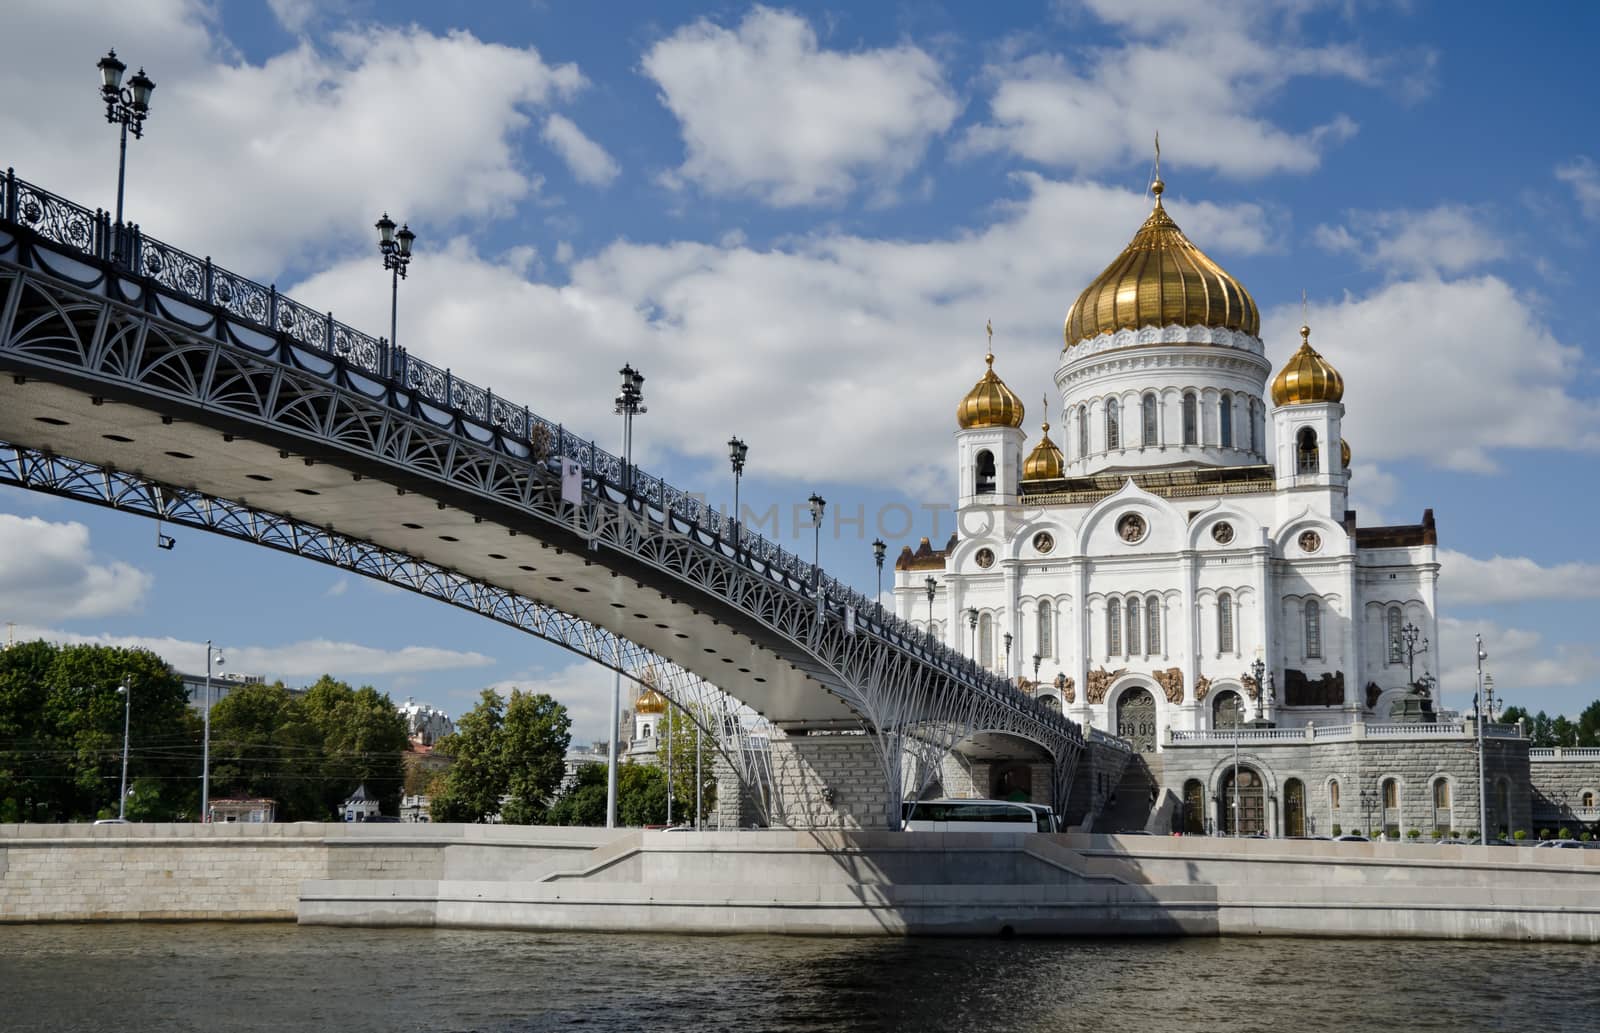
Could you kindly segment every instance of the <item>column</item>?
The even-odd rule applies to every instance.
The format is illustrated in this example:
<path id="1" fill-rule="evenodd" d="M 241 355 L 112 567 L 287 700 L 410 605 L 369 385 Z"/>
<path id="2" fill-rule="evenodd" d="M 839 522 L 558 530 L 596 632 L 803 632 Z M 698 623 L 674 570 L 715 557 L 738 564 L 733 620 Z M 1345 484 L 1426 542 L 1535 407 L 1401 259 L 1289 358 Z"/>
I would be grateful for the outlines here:
<path id="1" fill-rule="evenodd" d="M 1020 593 L 1020 560 L 1005 560 L 1003 564 L 1004 583 L 1007 614 L 1005 627 L 995 629 L 999 639 L 998 646 L 1005 649 L 1004 633 L 1008 631 L 1012 635 L 1011 644 L 1001 674 L 1008 674 L 1013 678 L 1020 676 L 1031 677 L 1031 666 L 1020 663 L 1018 658 L 1028 652 L 1024 646 L 1019 597 Z"/>
<path id="2" fill-rule="evenodd" d="M 1347 665 L 1345 671 L 1344 705 L 1347 710 L 1356 705 L 1363 691 L 1365 635 L 1365 605 L 1359 594 L 1359 572 L 1354 553 L 1354 541 L 1350 543 L 1351 553 L 1346 559 L 1345 581 L 1350 631 L 1344 657 Z"/>
<path id="3" fill-rule="evenodd" d="M 1281 604 L 1270 570 L 1269 546 L 1264 545 L 1252 550 L 1252 577 L 1257 603 L 1252 622 L 1267 672 L 1271 672 L 1275 685 L 1281 689 L 1283 679 L 1282 668 L 1286 665 L 1274 642 L 1276 615 Z M 1268 704 L 1263 707 L 1263 715 L 1269 719 L 1273 718 L 1276 706 Z M 1236 614 L 1236 623 L 1242 626 L 1242 622 Z M 1247 663 L 1253 661 L 1253 656 L 1248 656 Z M 1257 690 L 1264 691 L 1264 685 Z"/>

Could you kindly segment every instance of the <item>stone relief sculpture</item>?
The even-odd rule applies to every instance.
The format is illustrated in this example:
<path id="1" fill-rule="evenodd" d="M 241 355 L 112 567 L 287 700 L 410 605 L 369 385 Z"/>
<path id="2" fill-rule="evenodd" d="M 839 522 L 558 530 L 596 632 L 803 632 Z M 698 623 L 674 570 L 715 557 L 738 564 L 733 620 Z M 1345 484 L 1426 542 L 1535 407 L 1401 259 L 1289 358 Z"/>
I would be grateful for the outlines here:
<path id="1" fill-rule="evenodd" d="M 1075 679 L 1065 675 L 1059 675 L 1054 683 L 1064 703 L 1073 703 L 1075 699 Z"/>
<path id="2" fill-rule="evenodd" d="M 1212 686 L 1212 679 L 1208 677 L 1202 676 L 1197 679 L 1195 690 L 1195 699 L 1197 702 L 1205 700 Z"/>
<path id="3" fill-rule="evenodd" d="M 1164 670 L 1158 670 L 1153 673 L 1152 677 L 1162 689 L 1169 703 L 1176 704 L 1183 702 L 1184 692 L 1184 679 L 1182 669 L 1175 666 Z"/>
<path id="4" fill-rule="evenodd" d="M 1248 696 L 1252 700 L 1257 700 L 1259 693 L 1259 686 L 1255 678 L 1251 675 L 1247 673 L 1240 676 L 1240 681 Z"/>
<path id="5" fill-rule="evenodd" d="M 1091 671 L 1087 674 L 1086 697 L 1086 702 L 1093 704 L 1104 703 L 1110 684 L 1125 673 L 1127 669 L 1119 669 L 1110 673 L 1102 667 Z"/>

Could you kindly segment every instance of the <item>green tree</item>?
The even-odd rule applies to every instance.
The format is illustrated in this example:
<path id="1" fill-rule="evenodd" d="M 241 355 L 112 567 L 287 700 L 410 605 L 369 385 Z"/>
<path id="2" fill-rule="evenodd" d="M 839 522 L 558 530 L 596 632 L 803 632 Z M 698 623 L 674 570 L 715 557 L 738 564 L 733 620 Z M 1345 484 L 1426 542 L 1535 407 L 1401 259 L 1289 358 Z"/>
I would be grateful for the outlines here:
<path id="1" fill-rule="evenodd" d="M 565 707 L 547 694 L 523 693 L 514 689 L 506 708 L 502 728 L 501 757 L 506 769 L 506 791 L 509 797 L 502 811 L 503 820 L 512 824 L 541 824 L 564 776 L 565 755 L 570 744 L 570 718 Z"/>
<path id="2" fill-rule="evenodd" d="M 693 821 L 696 801 L 695 784 L 697 775 L 696 760 L 697 748 L 699 755 L 699 776 L 703 784 L 703 815 L 708 816 L 715 811 L 716 797 L 714 766 L 717 753 L 714 736 L 702 733 L 697 737 L 697 727 L 689 712 L 674 705 L 662 718 L 662 745 L 657 759 L 663 766 L 669 762 L 665 742 L 671 740 L 670 772 L 673 797 L 673 816 L 675 821 Z M 704 723 L 709 728 L 719 727 L 714 716 Z"/>
<path id="3" fill-rule="evenodd" d="M 504 717 L 505 699 L 491 689 L 484 689 L 480 695 L 480 702 L 456 722 L 454 732 L 436 741 L 435 750 L 451 758 L 452 764 L 444 780 L 441 792 L 431 802 L 431 817 L 436 822 L 478 822 L 498 812 L 500 798 L 505 794 L 505 774 L 500 755 L 501 733 Z"/>
<path id="4" fill-rule="evenodd" d="M 368 686 L 356 689 L 325 674 L 308 689 L 300 704 L 321 738 L 321 800 L 323 811 L 337 813 L 343 803 L 361 784 L 380 802 L 380 813 L 396 816 L 405 777 L 404 754 L 409 745 L 407 725 L 389 697 Z"/>
<path id="5" fill-rule="evenodd" d="M 636 827 L 664 823 L 666 814 L 666 782 L 664 770 L 653 765 L 641 764 L 622 764 L 618 770 L 618 820 L 620 825 Z M 602 764 L 586 764 L 579 769 L 575 782 L 549 810 L 549 823 L 558 825 L 599 827 L 605 825 L 607 788 L 606 767 Z"/>
<path id="6" fill-rule="evenodd" d="M 1581 712 L 1577 722 L 1579 745 L 1586 747 L 1595 747 L 1600 746 L 1600 700 L 1596 700 Z"/>
<path id="7" fill-rule="evenodd" d="M 607 779 L 605 766 L 600 764 L 584 764 L 577 770 L 574 784 L 568 788 L 550 808 L 548 818 L 549 824 L 567 826 L 601 826 L 605 824 L 607 799 Z"/>
<path id="8" fill-rule="evenodd" d="M 300 701 L 294 698 L 281 683 L 245 685 L 234 689 L 211 709 L 211 795 L 213 799 L 228 797 L 269 798 L 277 801 L 279 820 L 327 820 L 332 812 L 323 800 L 322 737 Z"/>

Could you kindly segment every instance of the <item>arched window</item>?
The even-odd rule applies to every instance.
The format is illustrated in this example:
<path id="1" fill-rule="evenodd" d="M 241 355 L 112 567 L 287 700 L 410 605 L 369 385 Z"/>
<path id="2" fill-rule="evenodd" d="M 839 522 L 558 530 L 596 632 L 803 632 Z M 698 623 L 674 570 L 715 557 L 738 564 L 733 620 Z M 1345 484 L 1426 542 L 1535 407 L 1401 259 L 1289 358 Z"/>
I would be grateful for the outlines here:
<path id="1" fill-rule="evenodd" d="M 975 461 L 975 493 L 980 494 L 988 494 L 995 492 L 996 466 L 993 454 L 987 450 L 982 450 L 977 455 Z"/>
<path id="2" fill-rule="evenodd" d="M 1395 779 L 1390 778 L 1383 781 L 1381 789 L 1381 826 L 1385 834 L 1391 839 L 1398 838 L 1402 824 L 1398 783 Z"/>
<path id="3" fill-rule="evenodd" d="M 1249 401 L 1249 448 L 1251 452 L 1259 454 L 1260 450 L 1258 427 L 1258 421 L 1260 417 L 1258 411 L 1259 403 L 1252 397 Z"/>
<path id="4" fill-rule="evenodd" d="M 1291 778 L 1284 782 L 1284 835 L 1291 837 L 1302 837 L 1306 835 L 1306 805 L 1304 784 L 1300 779 Z"/>
<path id="5" fill-rule="evenodd" d="M 1140 629 L 1140 616 L 1141 602 L 1139 598 L 1135 596 L 1129 598 L 1126 603 L 1127 651 L 1130 656 L 1139 653 L 1141 644 Z"/>
<path id="6" fill-rule="evenodd" d="M 1108 451 L 1121 448 L 1120 435 L 1120 405 L 1117 399 L 1109 397 L 1106 401 L 1105 416 L 1105 429 L 1106 447 Z"/>
<path id="7" fill-rule="evenodd" d="M 648 723 L 642 724 L 642 738 L 648 739 L 652 737 L 652 726 Z"/>
<path id="8" fill-rule="evenodd" d="M 1053 656 L 1052 643 L 1051 606 L 1047 600 L 1039 604 L 1037 623 L 1037 651 L 1040 656 Z"/>
<path id="9" fill-rule="evenodd" d="M 1147 447 L 1155 446 L 1159 444 L 1158 402 L 1155 393 L 1148 393 L 1143 396 L 1141 403 L 1142 417 L 1142 444 Z"/>
<path id="10" fill-rule="evenodd" d="M 1330 781 L 1328 788 L 1329 796 L 1330 811 L 1336 811 L 1340 810 L 1341 789 L 1340 784 L 1337 779 Z"/>
<path id="11" fill-rule="evenodd" d="M 1316 432 L 1311 427 L 1301 428 L 1297 436 L 1297 471 L 1302 474 L 1315 474 L 1319 472 L 1319 452 Z"/>
<path id="12" fill-rule="evenodd" d="M 1448 831 L 1451 827 L 1451 794 L 1449 781 L 1441 775 L 1433 782 L 1433 826 L 1435 830 Z"/>
<path id="13" fill-rule="evenodd" d="M 1321 658 L 1323 654 L 1320 605 L 1316 600 L 1307 600 L 1304 609 L 1304 627 L 1306 658 Z"/>
<path id="14" fill-rule="evenodd" d="M 1196 779 L 1189 779 L 1184 786 L 1183 823 L 1185 835 L 1205 835 L 1205 829 L 1204 784 Z"/>
<path id="15" fill-rule="evenodd" d="M 1120 599 L 1114 597 L 1107 600 L 1107 653 L 1113 656 L 1122 654 L 1121 641 L 1121 604 Z"/>
<path id="16" fill-rule="evenodd" d="M 1081 404 L 1077 411 L 1077 425 L 1079 444 L 1079 457 L 1083 458 L 1090 454 L 1087 412 L 1087 404 Z"/>
<path id="17" fill-rule="evenodd" d="M 1388 662 L 1392 664 L 1404 663 L 1404 653 L 1402 635 L 1402 612 L 1400 607 L 1390 607 L 1386 615 L 1386 630 L 1388 646 Z"/>
<path id="18" fill-rule="evenodd" d="M 1161 601 L 1159 596 L 1151 595 L 1146 601 L 1146 615 L 1147 655 L 1158 655 L 1162 654 L 1160 633 L 1161 625 L 1160 617 L 1161 609 Z"/>
<path id="19" fill-rule="evenodd" d="M 1584 790 L 1580 797 L 1580 806 L 1584 809 L 1591 809 L 1595 808 L 1596 794 L 1590 790 Z"/>
<path id="20" fill-rule="evenodd" d="M 1230 593 L 1223 592 L 1218 595 L 1217 609 L 1218 617 L 1218 641 L 1217 648 L 1219 653 L 1227 653 L 1235 651 L 1234 640 L 1234 624 L 1233 599 Z"/>
<path id="21" fill-rule="evenodd" d="M 988 669 L 993 669 L 995 665 L 995 658 L 994 623 L 990 614 L 984 613 L 979 617 L 978 631 L 979 637 L 977 653 L 977 658 L 980 665 Z"/>
<path id="22" fill-rule="evenodd" d="M 1232 691 L 1217 693 L 1213 700 L 1213 727 L 1220 729 L 1234 728 L 1242 725 L 1244 718 L 1243 700 L 1239 693 Z"/>
<path id="23" fill-rule="evenodd" d="M 1188 445 L 1198 444 L 1198 401 L 1196 395 L 1192 392 L 1188 392 L 1183 395 L 1182 404 L 1182 424 L 1183 444 Z"/>
<path id="24" fill-rule="evenodd" d="M 1219 412 L 1219 428 L 1220 444 L 1227 449 L 1233 447 L 1233 395 L 1225 391 L 1221 396 Z"/>

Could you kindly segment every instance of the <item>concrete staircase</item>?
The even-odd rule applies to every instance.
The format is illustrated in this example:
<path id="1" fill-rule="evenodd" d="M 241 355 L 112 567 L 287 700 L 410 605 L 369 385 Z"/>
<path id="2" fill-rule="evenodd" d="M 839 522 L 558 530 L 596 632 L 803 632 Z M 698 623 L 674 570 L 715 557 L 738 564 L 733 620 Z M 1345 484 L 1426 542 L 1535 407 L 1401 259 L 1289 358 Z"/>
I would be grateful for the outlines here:
<path id="1" fill-rule="evenodd" d="M 1158 835 L 1170 832 L 1173 809 L 1177 803 L 1174 795 L 1161 789 L 1161 771 L 1163 760 L 1159 753 L 1135 754 L 1123 770 L 1121 779 L 1095 824 L 1095 831 L 1112 834 L 1128 831 L 1148 831 Z"/>

